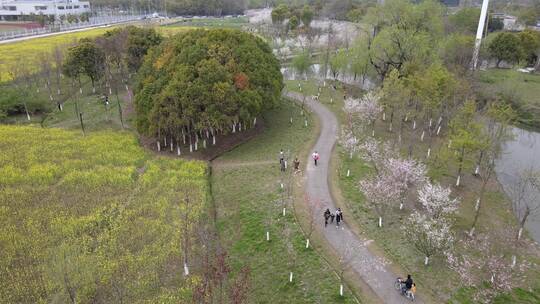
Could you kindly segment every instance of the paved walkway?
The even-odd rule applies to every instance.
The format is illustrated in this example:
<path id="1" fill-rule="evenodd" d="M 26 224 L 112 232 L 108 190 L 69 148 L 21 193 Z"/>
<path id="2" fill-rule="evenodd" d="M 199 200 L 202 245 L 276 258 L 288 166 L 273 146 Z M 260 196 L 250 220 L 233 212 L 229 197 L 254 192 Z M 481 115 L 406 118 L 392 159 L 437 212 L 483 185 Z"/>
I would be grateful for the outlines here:
<path id="1" fill-rule="evenodd" d="M 397 276 L 387 268 L 383 260 L 371 252 L 367 247 L 370 241 L 361 239 L 353 233 L 345 223 L 336 229 L 335 223 L 325 228 L 322 232 L 328 242 L 347 264 L 347 267 L 351 267 L 359 276 L 374 292 L 383 303 L 405 303 L 409 302 L 406 298 L 400 295 L 394 288 L 394 283 Z M 318 199 L 322 202 L 317 211 L 319 228 L 324 226 L 323 213 L 326 207 L 334 211 L 336 206 L 331 196 L 328 183 L 329 169 L 329 161 L 338 136 L 338 122 L 334 114 L 323 105 L 309 97 L 306 103 L 313 112 L 318 115 L 321 123 L 321 133 L 309 157 L 305 176 L 306 180 L 306 191 L 309 197 Z M 316 150 L 320 155 L 318 166 L 314 165 L 311 155 Z M 302 101 L 302 95 L 297 93 L 289 92 L 285 96 Z M 414 303 L 423 303 L 420 299 L 416 298 Z M 348 215 L 344 214 L 345 222 Z"/>

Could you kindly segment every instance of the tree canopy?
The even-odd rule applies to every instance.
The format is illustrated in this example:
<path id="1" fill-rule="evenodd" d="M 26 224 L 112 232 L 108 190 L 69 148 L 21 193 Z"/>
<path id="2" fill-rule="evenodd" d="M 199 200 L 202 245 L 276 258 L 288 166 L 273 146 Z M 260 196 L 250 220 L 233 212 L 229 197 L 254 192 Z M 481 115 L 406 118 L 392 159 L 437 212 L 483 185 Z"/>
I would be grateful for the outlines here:
<path id="1" fill-rule="evenodd" d="M 235 30 L 214 29 L 216 30 L 195 30 L 173 36 L 150 52 L 139 72 L 135 100 L 137 115 L 137 127 L 140 132 L 149 135 L 165 135 L 178 139 L 182 133 L 196 136 L 197 132 L 230 132 L 232 125 L 241 123 L 246 127 L 265 109 L 271 108 L 278 103 L 283 85 L 283 80 L 278 61 L 273 55 L 269 46 L 261 39 L 250 34 Z"/>
<path id="2" fill-rule="evenodd" d="M 99 48 L 97 46 L 94 41 L 88 40 L 82 40 L 78 45 L 74 46 L 69 49 L 65 60 L 63 66 L 64 73 L 69 77 L 76 78 L 80 78 L 81 75 L 86 75 L 91 79 L 93 87 L 96 80 L 103 76 L 105 56 L 103 51 Z"/>

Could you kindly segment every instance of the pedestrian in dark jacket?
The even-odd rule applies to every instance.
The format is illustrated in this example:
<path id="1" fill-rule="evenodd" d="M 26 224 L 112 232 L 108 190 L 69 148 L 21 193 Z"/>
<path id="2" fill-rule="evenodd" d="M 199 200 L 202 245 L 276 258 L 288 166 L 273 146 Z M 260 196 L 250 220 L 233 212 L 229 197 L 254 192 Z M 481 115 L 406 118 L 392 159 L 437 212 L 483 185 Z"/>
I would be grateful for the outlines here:
<path id="1" fill-rule="evenodd" d="M 327 208 L 324 213 L 325 227 L 327 226 L 329 218 L 330 218 L 330 214 L 331 214 L 330 210 Z"/>

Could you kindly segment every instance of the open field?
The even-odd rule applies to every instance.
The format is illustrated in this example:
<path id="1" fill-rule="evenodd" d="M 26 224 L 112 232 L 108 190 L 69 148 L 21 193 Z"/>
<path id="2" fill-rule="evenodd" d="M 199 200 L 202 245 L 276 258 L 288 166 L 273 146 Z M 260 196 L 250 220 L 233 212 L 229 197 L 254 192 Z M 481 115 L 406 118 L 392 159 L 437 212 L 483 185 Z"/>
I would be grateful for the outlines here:
<path id="1" fill-rule="evenodd" d="M 401 270 L 413 274 L 420 290 L 434 301 L 451 298 L 453 303 L 472 303 L 467 288 L 455 293 L 458 286 L 454 284 L 460 281 L 456 274 L 448 268 L 442 257 L 435 258 L 429 267 L 423 266 L 423 258 L 401 234 L 395 232 L 401 229 L 403 220 L 409 213 L 408 209 L 416 205 L 415 201 L 408 202 L 409 208 L 392 210 L 387 216 L 385 227 L 381 229 L 376 227 L 377 216 L 367 203 L 358 189 L 357 181 L 371 170 L 357 155 L 351 160 L 339 145 L 333 164 L 334 170 L 333 186 L 347 213 L 353 215 L 359 228 L 359 233 L 375 240 L 376 250 L 383 251 L 384 255 L 399 265 Z M 515 231 L 516 221 L 510 210 L 510 205 L 497 182 L 490 185 L 486 196 L 489 206 L 484 208 L 479 219 L 478 233 L 489 233 L 500 237 L 498 247 L 512 249 L 519 245 L 518 259 L 525 259 L 536 265 L 540 263 L 537 247 L 527 245 L 530 241 L 525 241 L 525 245 L 504 244 L 502 238 L 511 231 Z M 476 198 L 475 189 L 480 188 L 479 181 L 470 175 L 463 179 L 463 186 L 458 189 L 452 189 L 462 202 L 455 224 L 456 233 L 462 237 L 472 221 L 474 202 Z M 431 160 L 427 161 L 430 176 L 440 182 L 447 185 L 455 182 L 455 164 L 441 165 L 444 160 L 438 159 L 439 150 L 435 149 Z M 323 89 L 320 100 L 336 113 L 341 122 L 345 123 L 342 87 L 338 85 L 339 93 L 329 89 Z M 287 86 L 290 90 L 299 91 L 298 83 L 302 83 L 302 91 L 309 95 L 315 95 L 317 91 L 316 83 L 312 81 L 286 81 Z M 534 292 L 517 289 L 511 295 L 499 297 L 501 299 L 515 298 L 516 303 L 535 303 Z M 388 124 L 378 121 L 376 128 L 376 137 L 388 140 L 395 140 L 395 133 L 388 132 Z M 527 278 L 537 278 L 527 281 L 526 285 L 537 291 L 540 285 L 539 277 L 540 271 L 538 266 L 532 266 Z M 418 159 L 426 161 L 427 142 L 415 141 L 413 155 Z M 359 96 L 360 92 L 347 90 L 350 95 Z M 408 132 L 404 132 L 403 141 L 409 142 Z M 345 176 L 347 169 L 351 171 L 350 177 Z M 330 96 L 333 96 L 334 103 L 330 104 Z M 441 145 L 435 141 L 434 146 Z"/>
<path id="2" fill-rule="evenodd" d="M 484 94 L 495 94 L 500 96 L 504 100 L 511 103 L 513 107 L 517 110 L 520 117 L 520 122 L 527 127 L 540 128 L 540 75 L 536 74 L 529 74 L 523 73 L 510 69 L 490 69 L 486 71 L 480 71 L 478 76 L 480 91 Z"/>
<path id="3" fill-rule="evenodd" d="M 9 303 L 70 302 L 142 302 L 185 301 L 192 296 L 182 288 L 187 284 L 182 271 L 184 254 L 191 255 L 196 246 L 185 246 L 183 240 L 193 232 L 193 228 L 206 207 L 207 180 L 205 163 L 153 157 L 140 148 L 134 136 L 123 132 L 97 132 L 85 137 L 74 131 L 14 126 L 0 126 L 0 221 L 0 247 L 2 251 L 0 262 L 3 274 L 0 278 L 0 297 Z M 190 193 L 189 207 L 178 193 Z"/>
<path id="4" fill-rule="evenodd" d="M 304 127 L 304 122 L 299 115 L 300 109 L 286 101 L 281 107 L 266 114 L 264 118 L 266 130 L 256 138 L 215 160 L 213 166 L 211 181 L 217 213 L 217 225 L 221 242 L 232 258 L 234 271 L 247 264 L 252 270 L 250 303 L 356 303 L 347 289 L 343 298 L 339 298 L 339 281 L 331 267 L 311 249 L 305 249 L 305 239 L 294 215 L 292 202 L 282 202 L 283 195 L 290 190 L 301 192 L 300 185 L 301 177 L 290 176 L 290 166 L 286 173 L 280 173 L 278 157 L 281 148 L 290 156 L 289 163 L 297 154 L 302 162 L 314 137 L 312 117 L 308 118 L 308 128 Z M 290 270 L 294 272 L 293 283 L 288 282 Z M 270 231 L 270 242 L 265 240 L 265 232 Z M 294 201 L 303 199 L 300 194 L 292 197 Z M 287 214 L 282 216 L 282 209 L 285 205 Z M 279 189 L 282 182 L 285 190 Z M 288 120 L 293 116 L 293 124 Z"/>
<path id="5" fill-rule="evenodd" d="M 61 34 L 48 37 L 38 38 L 17 42 L 0 45 L 0 82 L 5 81 L 10 79 L 9 72 L 10 67 L 15 64 L 24 64 L 30 66 L 31 69 L 37 69 L 41 54 L 46 53 L 51 53 L 55 47 L 59 46 L 65 49 L 74 44 L 82 38 L 92 38 L 103 34 L 115 28 L 116 27 L 107 27 L 72 33 Z M 166 36 L 173 35 L 180 32 L 185 31 L 190 29 L 190 27 L 156 27 L 157 31 Z"/>

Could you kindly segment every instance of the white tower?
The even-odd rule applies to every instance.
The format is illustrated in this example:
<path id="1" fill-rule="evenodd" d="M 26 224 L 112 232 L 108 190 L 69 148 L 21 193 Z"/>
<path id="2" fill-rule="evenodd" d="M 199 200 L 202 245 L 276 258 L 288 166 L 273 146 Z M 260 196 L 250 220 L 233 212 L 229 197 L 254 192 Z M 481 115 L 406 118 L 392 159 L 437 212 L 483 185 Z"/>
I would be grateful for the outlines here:
<path id="1" fill-rule="evenodd" d="M 476 70 L 478 62 L 478 58 L 480 50 L 481 42 L 485 25 L 487 12 L 489 1 L 490 0 L 483 0 L 481 11 L 476 37 L 474 49 L 473 56 L 471 63 L 471 70 Z"/>

